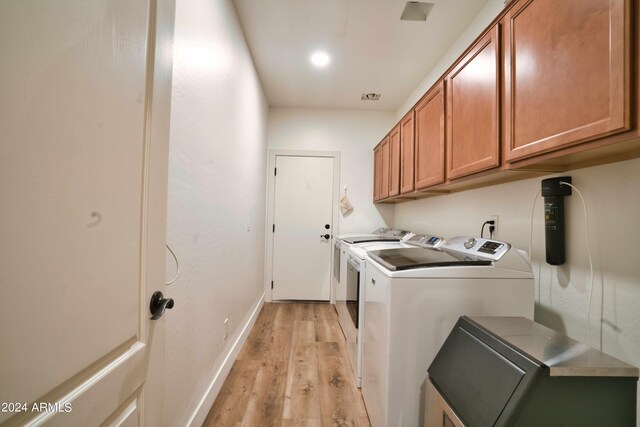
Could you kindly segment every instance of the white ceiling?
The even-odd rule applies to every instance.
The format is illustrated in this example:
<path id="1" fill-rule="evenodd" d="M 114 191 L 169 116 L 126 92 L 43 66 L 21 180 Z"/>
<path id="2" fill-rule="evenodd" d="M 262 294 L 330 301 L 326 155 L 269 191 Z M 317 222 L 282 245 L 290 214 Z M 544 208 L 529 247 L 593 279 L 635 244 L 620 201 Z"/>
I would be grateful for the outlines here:
<path id="1" fill-rule="evenodd" d="M 396 110 L 422 80 L 439 59 L 485 5 L 488 0 L 426 0 L 435 4 L 426 22 L 400 21 L 406 0 L 234 0 L 238 14 L 269 103 L 276 107 L 309 107 Z M 317 49 L 325 50 L 331 57 L 331 63 L 324 69 L 314 68 L 309 61 L 310 54 Z M 371 92 L 382 93 L 380 101 L 360 101 L 361 94 Z"/>

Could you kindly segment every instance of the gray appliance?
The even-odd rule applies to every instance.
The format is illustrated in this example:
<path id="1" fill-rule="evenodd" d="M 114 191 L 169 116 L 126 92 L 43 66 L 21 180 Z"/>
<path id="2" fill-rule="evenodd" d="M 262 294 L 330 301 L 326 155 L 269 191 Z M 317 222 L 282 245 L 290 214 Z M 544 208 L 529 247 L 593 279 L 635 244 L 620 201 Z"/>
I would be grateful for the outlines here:
<path id="1" fill-rule="evenodd" d="M 427 427 L 458 426 L 561 426 L 565 427 L 610 426 L 636 426 L 636 396 L 638 369 L 537 323 L 522 317 L 470 317 L 462 316 L 458 321 L 428 369 L 430 382 L 427 386 Z"/>

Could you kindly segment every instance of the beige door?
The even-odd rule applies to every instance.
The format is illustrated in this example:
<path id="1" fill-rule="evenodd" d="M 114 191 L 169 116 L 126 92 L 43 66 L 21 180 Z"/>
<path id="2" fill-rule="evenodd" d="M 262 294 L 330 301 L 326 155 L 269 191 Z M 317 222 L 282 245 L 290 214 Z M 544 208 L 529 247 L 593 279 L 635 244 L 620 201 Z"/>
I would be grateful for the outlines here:
<path id="1" fill-rule="evenodd" d="M 167 1 L 94 0 L 90 1 L 3 0 L 0 4 L 0 296 L 0 423 L 4 425 L 161 425 L 164 319 L 149 321 L 149 300 L 154 290 L 163 290 L 168 133 L 174 3 Z"/>
<path id="2" fill-rule="evenodd" d="M 274 213 L 273 263 L 273 283 L 272 300 L 319 300 L 328 301 L 330 297 L 330 271 L 332 251 L 332 226 L 334 158 L 328 157 L 276 156 L 276 165 Z"/>

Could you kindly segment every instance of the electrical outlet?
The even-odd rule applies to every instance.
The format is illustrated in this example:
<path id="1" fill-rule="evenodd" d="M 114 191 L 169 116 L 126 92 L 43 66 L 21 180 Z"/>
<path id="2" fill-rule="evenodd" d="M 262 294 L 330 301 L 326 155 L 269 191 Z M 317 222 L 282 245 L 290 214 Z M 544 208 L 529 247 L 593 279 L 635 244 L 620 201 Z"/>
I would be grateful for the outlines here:
<path id="1" fill-rule="evenodd" d="M 488 219 L 494 221 L 494 225 L 493 223 L 494 229 L 493 234 L 493 238 L 496 238 L 498 234 L 498 215 L 491 215 Z"/>
<path id="2" fill-rule="evenodd" d="M 222 341 L 226 342 L 228 338 L 229 332 L 229 318 L 225 318 L 224 323 L 224 340 Z"/>

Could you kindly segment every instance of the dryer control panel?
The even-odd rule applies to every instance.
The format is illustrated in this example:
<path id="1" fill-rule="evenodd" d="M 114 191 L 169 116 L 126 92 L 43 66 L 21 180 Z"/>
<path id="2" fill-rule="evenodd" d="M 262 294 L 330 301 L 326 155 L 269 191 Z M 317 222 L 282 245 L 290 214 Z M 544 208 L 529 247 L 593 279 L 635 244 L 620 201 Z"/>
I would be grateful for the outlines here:
<path id="1" fill-rule="evenodd" d="M 511 246 L 509 243 L 476 237 L 470 237 L 461 236 L 448 240 L 442 248 L 445 250 L 467 255 L 478 258 L 487 259 L 494 261 L 497 261 L 510 250 Z"/>
<path id="2" fill-rule="evenodd" d="M 391 231 L 389 228 L 385 227 L 382 227 L 377 229 L 371 234 L 378 235 L 384 235 L 390 232 Z"/>
<path id="3" fill-rule="evenodd" d="M 442 237 L 433 236 L 429 235 L 421 234 L 417 234 L 406 240 L 405 239 L 405 243 L 420 247 L 427 248 L 437 248 L 443 245 L 445 241 Z"/>
<path id="4" fill-rule="evenodd" d="M 384 233 L 385 236 L 389 237 L 393 237 L 401 239 L 408 235 L 410 232 L 406 230 L 396 229 L 391 229 Z"/>

